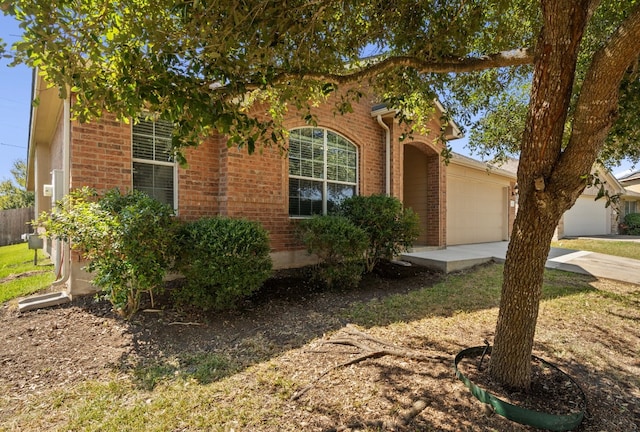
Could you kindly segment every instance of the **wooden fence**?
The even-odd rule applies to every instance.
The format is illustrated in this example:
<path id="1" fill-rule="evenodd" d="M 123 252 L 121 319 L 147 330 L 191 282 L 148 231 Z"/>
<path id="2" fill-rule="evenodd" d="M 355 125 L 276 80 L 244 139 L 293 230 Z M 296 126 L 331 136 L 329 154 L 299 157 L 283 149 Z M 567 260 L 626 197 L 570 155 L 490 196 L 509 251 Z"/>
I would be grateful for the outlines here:
<path id="1" fill-rule="evenodd" d="M 29 223 L 34 219 L 34 207 L 28 207 L 28 208 L 4 210 L 0 210 L 0 246 L 8 245 L 22 242 L 22 234 L 34 232 L 33 231 Z"/>

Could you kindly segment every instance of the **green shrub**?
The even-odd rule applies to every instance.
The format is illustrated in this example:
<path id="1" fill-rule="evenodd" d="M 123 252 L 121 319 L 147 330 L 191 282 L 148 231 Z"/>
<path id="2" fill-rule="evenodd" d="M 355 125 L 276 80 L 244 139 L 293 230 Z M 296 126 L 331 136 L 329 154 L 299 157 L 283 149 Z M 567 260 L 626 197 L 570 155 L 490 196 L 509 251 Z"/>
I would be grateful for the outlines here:
<path id="1" fill-rule="evenodd" d="M 410 209 L 404 208 L 401 202 L 396 198 L 383 195 L 373 195 L 369 196 L 354 196 L 341 201 L 336 213 L 347 218 L 354 224 L 364 230 L 369 238 L 369 244 L 366 254 L 366 271 L 371 272 L 377 263 L 383 259 L 390 259 L 411 247 L 419 234 L 419 220 L 417 214 Z"/>
<path id="2" fill-rule="evenodd" d="M 640 213 L 630 213 L 624 216 L 624 225 L 626 226 L 625 233 L 629 235 L 640 235 Z"/>
<path id="3" fill-rule="evenodd" d="M 135 191 L 123 194 L 117 189 L 110 190 L 101 198 L 91 188 L 82 188 L 71 193 L 60 203 L 52 213 L 43 213 L 36 222 L 46 229 L 48 236 L 70 242 L 72 248 L 79 251 L 89 262 L 87 269 L 96 274 L 92 282 L 103 290 L 117 312 L 128 318 L 139 309 L 142 292 L 151 294 L 163 286 L 163 281 L 172 259 L 171 249 L 175 224 L 172 209 L 141 192 Z"/>
<path id="4" fill-rule="evenodd" d="M 351 223 L 348 219 L 338 216 L 314 216 L 313 218 L 302 220 L 300 224 L 301 238 L 309 253 L 317 254 L 321 262 L 315 268 L 315 276 L 323 283 L 329 287 L 351 288 L 357 286 L 362 276 L 364 254 L 368 245 L 368 238 L 365 232 Z"/>
<path id="5" fill-rule="evenodd" d="M 184 224 L 179 231 L 177 246 L 179 251 L 176 260 L 176 269 L 186 277 L 186 285 L 175 293 L 176 299 L 180 302 L 194 305 L 206 309 L 221 309 L 233 307 L 237 301 L 256 291 L 271 274 L 272 264 L 269 254 L 269 242 L 267 233 L 258 223 L 245 220 L 217 217 L 202 219 Z"/>

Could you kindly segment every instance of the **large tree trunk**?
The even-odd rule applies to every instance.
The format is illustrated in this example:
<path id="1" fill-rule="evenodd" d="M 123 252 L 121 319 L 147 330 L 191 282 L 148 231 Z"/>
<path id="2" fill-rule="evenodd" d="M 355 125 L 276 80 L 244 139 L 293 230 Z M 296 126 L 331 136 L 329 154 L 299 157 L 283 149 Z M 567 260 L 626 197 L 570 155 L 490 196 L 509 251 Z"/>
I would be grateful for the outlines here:
<path id="1" fill-rule="evenodd" d="M 541 295 L 545 263 L 555 228 L 564 211 L 574 202 L 579 190 L 572 191 L 571 199 L 560 199 L 547 191 L 547 183 L 561 153 L 564 129 L 574 80 L 577 56 L 581 39 L 589 17 L 589 0 L 542 1 L 544 24 L 536 47 L 532 91 L 526 127 L 523 138 L 518 175 L 520 204 L 507 254 L 499 313 L 490 365 L 490 374 L 500 382 L 513 387 L 528 388 L 531 380 L 531 355 Z"/>
<path id="2" fill-rule="evenodd" d="M 572 206 L 587 184 L 586 180 L 610 129 L 616 119 L 619 86 L 629 66 L 638 60 L 640 53 L 640 5 L 635 5 L 611 37 L 595 55 L 585 77 L 576 106 L 571 133 L 566 148 L 562 149 L 563 137 L 572 88 L 579 45 L 585 28 L 598 0 L 542 0 L 542 11 L 544 24 L 536 49 L 531 99 L 526 127 L 522 144 L 518 178 L 520 205 L 507 255 L 499 314 L 490 365 L 490 373 L 495 379 L 509 386 L 525 389 L 529 388 L 531 380 L 531 356 L 542 288 L 544 268 L 554 230 L 565 211 Z"/>

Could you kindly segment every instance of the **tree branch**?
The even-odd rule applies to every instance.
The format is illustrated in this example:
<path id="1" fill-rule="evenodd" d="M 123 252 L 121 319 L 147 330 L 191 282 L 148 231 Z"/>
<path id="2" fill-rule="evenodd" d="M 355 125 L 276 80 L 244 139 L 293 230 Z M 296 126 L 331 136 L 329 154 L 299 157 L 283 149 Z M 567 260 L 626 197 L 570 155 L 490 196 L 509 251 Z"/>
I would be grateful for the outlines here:
<path id="1" fill-rule="evenodd" d="M 410 56 L 399 56 L 389 57 L 371 65 L 367 65 L 358 70 L 344 74 L 330 74 L 307 72 L 299 76 L 292 74 L 291 78 L 320 80 L 341 84 L 373 77 L 399 67 L 412 68 L 421 73 L 458 73 L 478 71 L 492 68 L 517 66 L 533 63 L 533 52 L 528 47 L 479 57 L 453 58 L 444 59 L 439 61 L 424 61 L 418 58 Z"/>
<path id="2" fill-rule="evenodd" d="M 623 78 L 629 67 L 639 59 L 640 51 L 640 5 L 636 5 L 607 42 L 594 56 L 585 78 L 576 107 L 571 137 L 568 145 L 561 158 L 553 177 L 559 182 L 589 174 L 593 163 L 618 115 L 619 88 Z"/>
<path id="3" fill-rule="evenodd" d="M 353 66 L 343 73 L 316 72 L 307 70 L 294 72 L 284 72 L 276 75 L 272 80 L 272 84 L 282 84 L 292 81 L 300 81 L 304 80 L 315 81 L 340 85 L 370 79 L 399 67 L 411 68 L 420 73 L 464 73 L 502 67 L 511 67 L 532 64 L 534 57 L 532 48 L 521 48 L 478 57 L 451 58 L 435 61 L 427 61 L 411 56 L 394 56 L 385 58 L 381 60 L 363 61 L 361 65 Z M 220 92 L 226 91 L 228 87 L 215 83 L 208 83 L 209 87 Z M 262 87 L 257 83 L 248 83 L 245 88 L 252 90 Z"/>
<path id="4" fill-rule="evenodd" d="M 322 341 L 321 344 L 328 344 L 350 346 L 357 348 L 361 351 L 358 356 L 352 359 L 340 363 L 325 370 L 308 385 L 292 394 L 291 400 L 298 400 L 317 384 L 322 378 L 334 370 L 350 366 L 369 359 L 374 359 L 386 356 L 405 358 L 417 361 L 435 361 L 444 362 L 450 360 L 448 357 L 437 355 L 431 355 L 421 352 L 396 346 L 385 341 L 378 339 L 358 330 L 350 324 L 343 330 L 349 336 L 342 338 Z M 382 345 L 383 348 L 377 348 L 372 344 Z"/>

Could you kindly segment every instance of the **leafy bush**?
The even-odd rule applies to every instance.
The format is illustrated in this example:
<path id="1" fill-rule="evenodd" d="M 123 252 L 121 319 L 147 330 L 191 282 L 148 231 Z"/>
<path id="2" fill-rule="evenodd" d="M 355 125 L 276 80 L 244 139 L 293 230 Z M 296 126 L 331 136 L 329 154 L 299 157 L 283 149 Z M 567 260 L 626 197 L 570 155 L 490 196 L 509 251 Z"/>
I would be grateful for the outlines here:
<path id="1" fill-rule="evenodd" d="M 301 221 L 300 226 L 301 239 L 309 252 L 318 255 L 320 263 L 316 268 L 315 276 L 329 287 L 337 287 L 350 288 L 358 285 L 364 268 L 363 264 L 364 254 L 368 245 L 368 239 L 367 234 L 344 217 L 336 216 L 317 216 Z"/>
<path id="2" fill-rule="evenodd" d="M 625 233 L 629 235 L 640 235 L 640 213 L 630 213 L 624 216 L 624 225 L 626 226 Z"/>
<path id="3" fill-rule="evenodd" d="M 186 277 L 186 285 L 175 293 L 177 301 L 198 306 L 204 309 L 222 309 L 232 307 L 240 299 L 256 291 L 271 274 L 272 264 L 269 254 L 269 242 L 267 233 L 257 222 L 219 217 L 202 219 L 184 224 L 179 231 L 177 244 L 179 252 L 176 259 L 176 269 Z"/>
<path id="4" fill-rule="evenodd" d="M 72 248 L 81 252 L 82 256 L 89 261 L 87 269 L 96 274 L 92 282 L 103 290 L 117 312 L 128 318 L 139 309 L 141 294 L 145 292 L 152 293 L 162 287 L 165 274 L 172 260 L 171 248 L 175 224 L 171 207 L 159 202 L 139 190 L 123 194 L 117 189 L 110 190 L 100 198 L 92 188 L 82 188 L 71 193 L 60 203 L 52 213 L 43 213 L 36 222 L 46 229 L 48 236 L 70 242 Z"/>
<path id="5" fill-rule="evenodd" d="M 417 214 L 410 209 L 404 208 L 401 202 L 396 198 L 383 195 L 374 195 L 370 196 L 353 196 L 342 201 L 336 213 L 349 219 L 352 223 L 365 231 L 369 238 L 369 244 L 366 254 L 366 271 L 371 272 L 377 263 L 383 259 L 390 259 L 411 247 L 419 234 L 419 220 Z"/>

